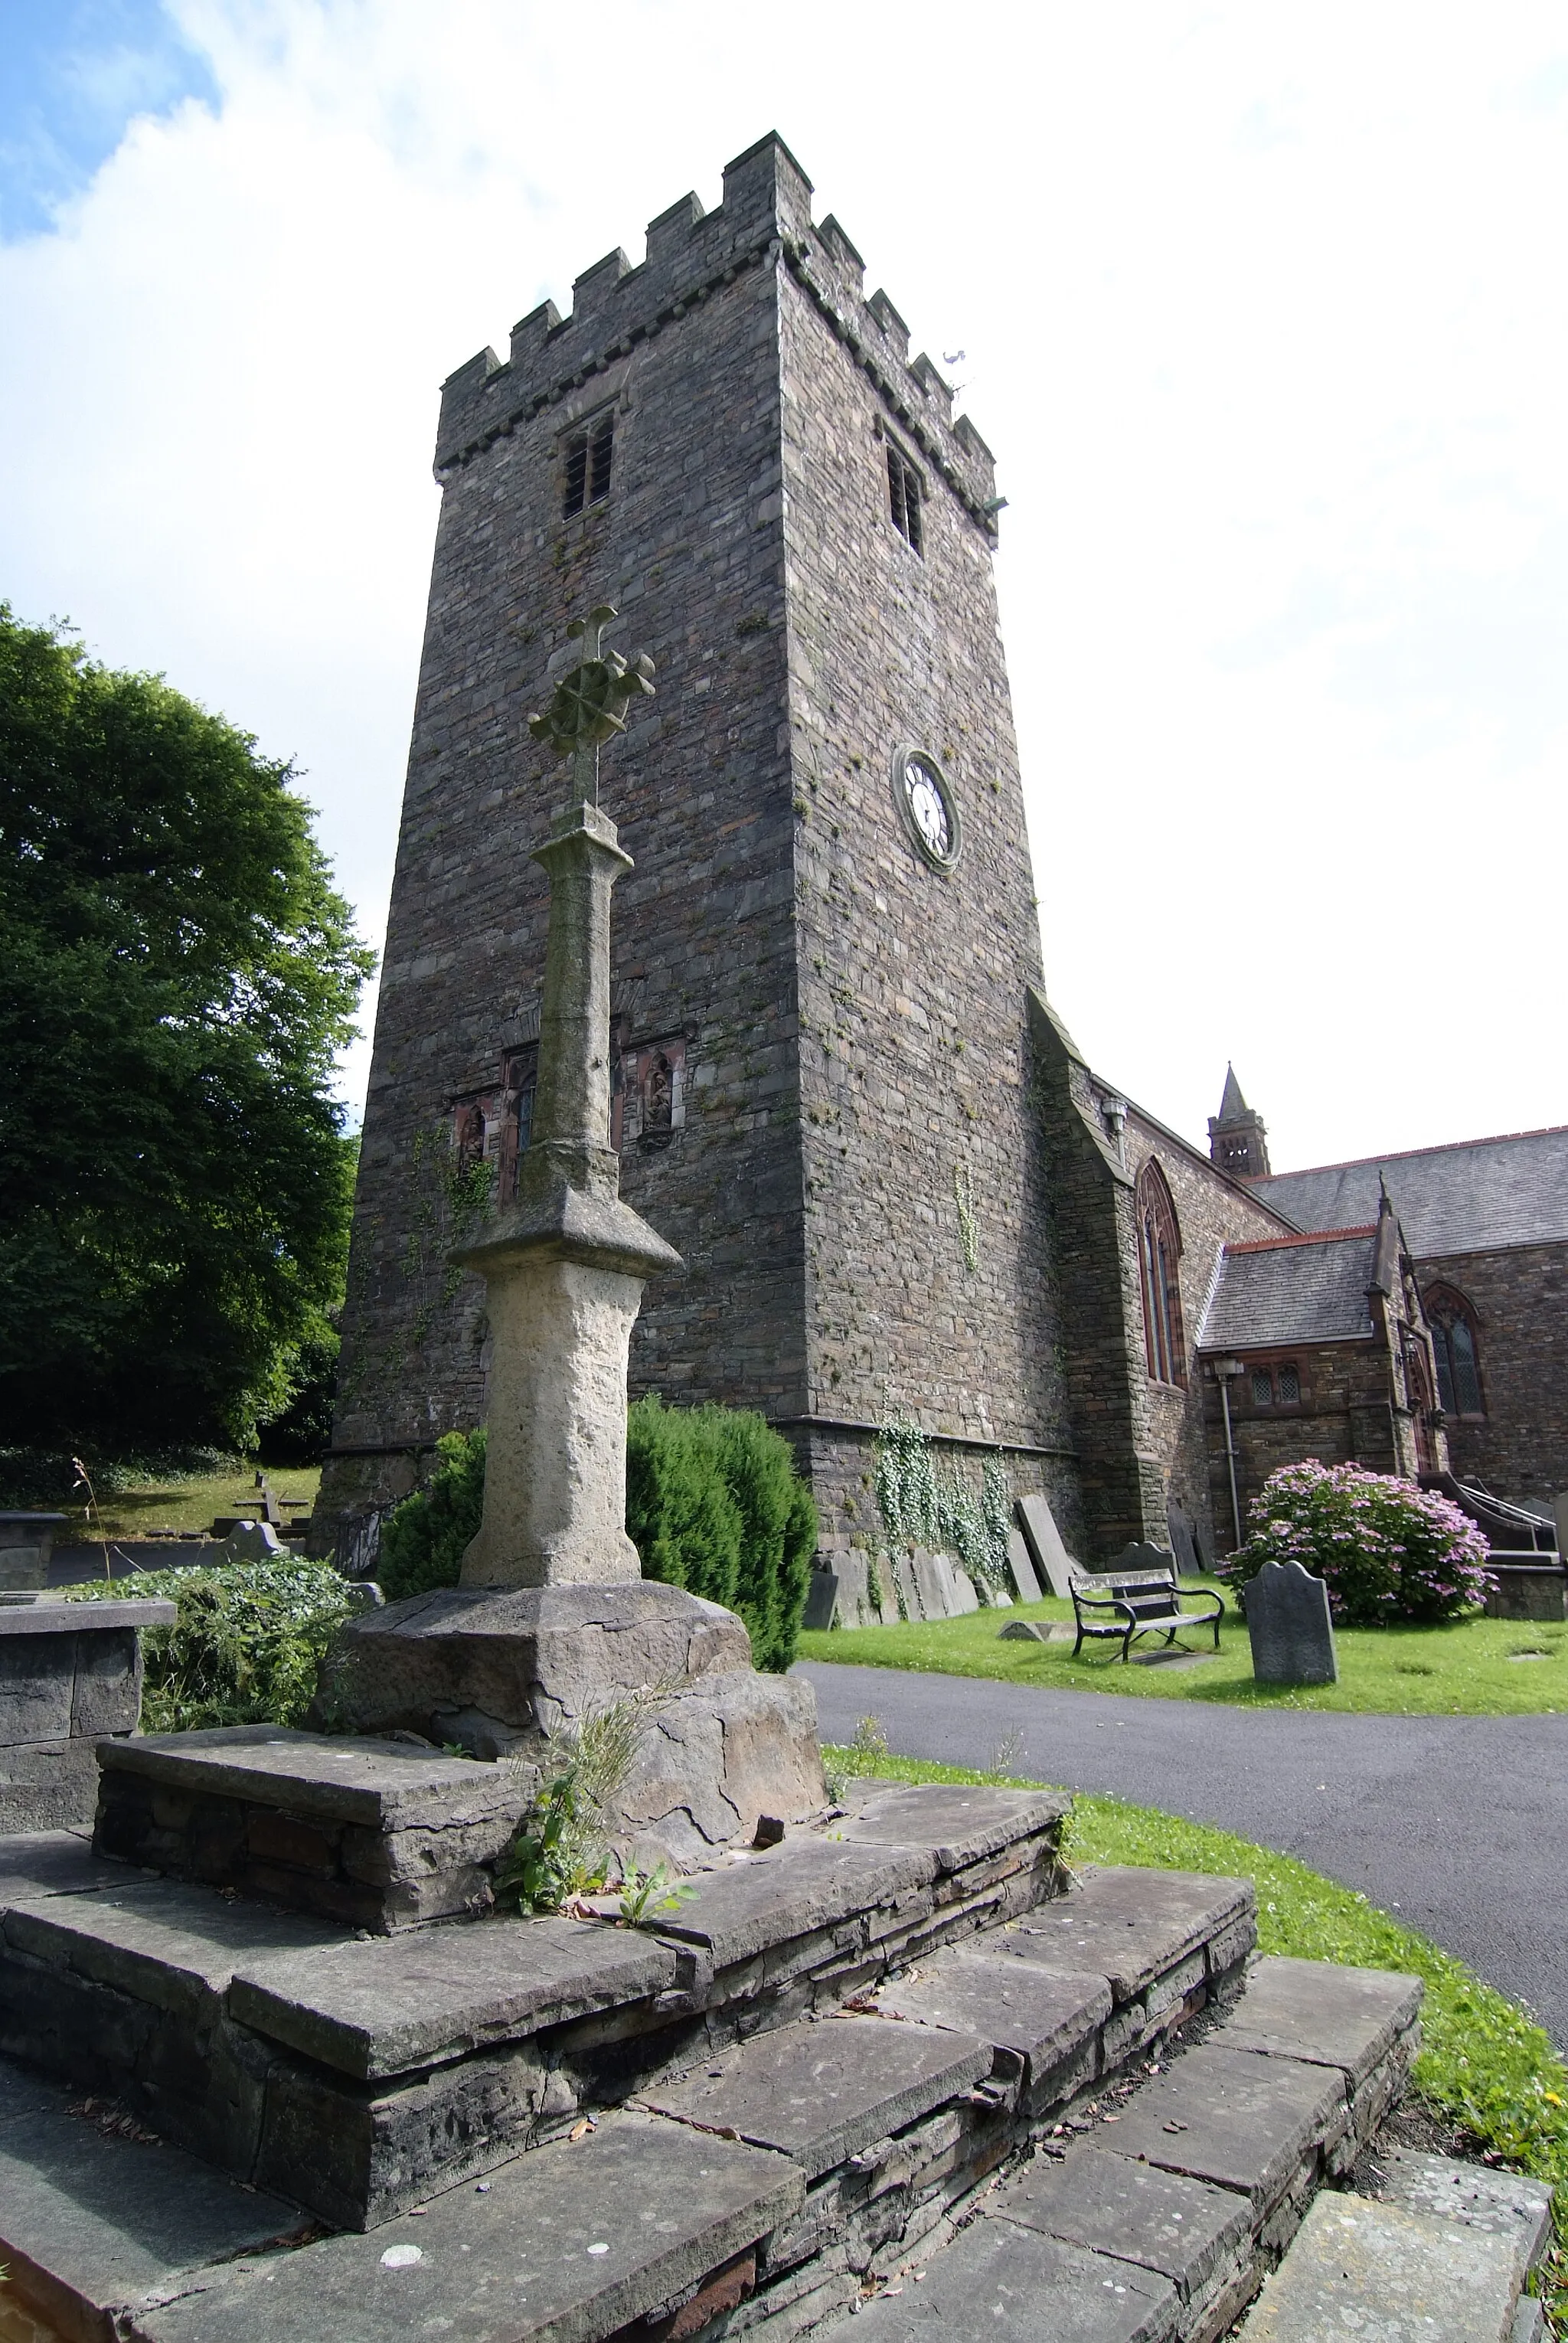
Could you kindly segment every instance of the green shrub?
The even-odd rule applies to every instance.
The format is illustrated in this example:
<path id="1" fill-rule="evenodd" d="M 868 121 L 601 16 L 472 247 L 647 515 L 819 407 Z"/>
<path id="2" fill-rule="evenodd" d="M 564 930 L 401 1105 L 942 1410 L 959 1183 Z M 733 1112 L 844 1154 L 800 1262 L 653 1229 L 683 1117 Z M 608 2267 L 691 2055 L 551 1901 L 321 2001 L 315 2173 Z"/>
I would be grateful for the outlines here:
<path id="1" fill-rule="evenodd" d="M 329 1563 L 283 1555 L 266 1562 L 146 1573 L 127 1581 L 95 1581 L 67 1591 L 72 1600 L 124 1600 L 127 1595 L 168 1597 L 177 1606 L 175 1623 L 142 1633 L 145 1674 L 141 1725 L 146 1732 L 165 1733 L 256 1723 L 295 1725 L 302 1720 L 315 1692 L 319 1663 L 352 1605 L 351 1591 Z"/>
<path id="2" fill-rule="evenodd" d="M 1425 1493 L 1410 1483 L 1352 1464 L 1327 1467 L 1312 1458 L 1274 1472 L 1250 1507 L 1248 1541 L 1218 1566 L 1230 1585 L 1241 1589 L 1267 1563 L 1294 1561 L 1326 1582 L 1333 1619 L 1344 1626 L 1369 1627 L 1398 1623 L 1422 1624 L 1463 1616 L 1480 1608 L 1491 1583 L 1485 1568 L 1488 1548 L 1484 1535 L 1460 1508 L 1436 1493 Z"/>
<path id="3" fill-rule="evenodd" d="M 631 1406 L 628 1417 L 627 1527 L 641 1558 L 644 1574 L 735 1610 L 749 1627 L 756 1666 L 781 1674 L 792 1664 L 819 1526 L 810 1491 L 798 1476 L 788 1443 L 757 1414 L 717 1406 L 666 1410 L 655 1393 Z M 403 1502 L 383 1523 L 377 1577 L 389 1601 L 457 1583 L 464 1550 L 480 1523 L 484 1473 L 484 1433 L 446 1435 L 439 1443 L 442 1461 L 426 1488 Z"/>
<path id="4" fill-rule="evenodd" d="M 402 1502 L 383 1522 L 376 1577 L 389 1602 L 457 1584 L 464 1552 L 480 1526 L 485 1473 L 486 1433 L 482 1428 L 474 1432 L 447 1433 L 437 1443 L 441 1460 L 426 1486 Z"/>

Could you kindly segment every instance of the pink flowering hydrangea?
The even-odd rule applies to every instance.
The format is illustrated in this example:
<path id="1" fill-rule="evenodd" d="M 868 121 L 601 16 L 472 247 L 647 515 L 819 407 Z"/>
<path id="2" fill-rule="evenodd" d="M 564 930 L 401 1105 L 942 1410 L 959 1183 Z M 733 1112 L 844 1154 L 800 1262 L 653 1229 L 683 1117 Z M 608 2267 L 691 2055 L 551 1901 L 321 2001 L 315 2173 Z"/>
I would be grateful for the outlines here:
<path id="1" fill-rule="evenodd" d="M 1429 1624 L 1462 1615 L 1481 1606 L 1492 1582 L 1485 1566 L 1489 1550 L 1482 1531 L 1452 1502 L 1405 1481 L 1348 1464 L 1332 1468 L 1311 1459 L 1275 1472 L 1249 1509 L 1249 1537 L 1240 1551 L 1219 1566 L 1230 1584 L 1241 1588 L 1268 1562 L 1295 1561 L 1327 1583 L 1332 1615 L 1342 1625 L 1363 1626 L 1402 1623 Z"/>

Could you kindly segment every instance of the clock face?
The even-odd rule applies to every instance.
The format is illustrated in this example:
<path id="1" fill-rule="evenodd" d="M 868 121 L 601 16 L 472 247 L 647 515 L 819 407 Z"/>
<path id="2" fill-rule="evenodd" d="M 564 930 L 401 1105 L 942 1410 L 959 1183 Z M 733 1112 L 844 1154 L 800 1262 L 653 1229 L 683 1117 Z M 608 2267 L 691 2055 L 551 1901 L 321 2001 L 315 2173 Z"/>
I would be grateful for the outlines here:
<path id="1" fill-rule="evenodd" d="M 945 779 L 934 758 L 923 750 L 901 749 L 895 762 L 895 785 L 899 804 L 913 840 L 927 860 L 940 869 L 950 870 L 957 860 L 960 840 L 959 819 Z"/>

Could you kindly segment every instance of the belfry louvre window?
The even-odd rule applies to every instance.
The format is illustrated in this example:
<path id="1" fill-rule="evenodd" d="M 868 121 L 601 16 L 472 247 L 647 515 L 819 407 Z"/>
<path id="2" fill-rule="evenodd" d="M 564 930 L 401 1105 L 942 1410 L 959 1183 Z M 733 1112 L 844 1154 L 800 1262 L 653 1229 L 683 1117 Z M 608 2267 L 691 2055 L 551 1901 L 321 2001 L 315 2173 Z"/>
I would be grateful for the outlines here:
<path id="1" fill-rule="evenodd" d="M 1179 1282 L 1180 1236 L 1171 1193 L 1157 1162 L 1151 1159 L 1141 1170 L 1134 1191 L 1148 1373 L 1152 1379 L 1168 1384 L 1184 1385 L 1187 1381 Z"/>
<path id="2" fill-rule="evenodd" d="M 1462 1416 L 1482 1416 L 1485 1412 L 1479 1370 L 1479 1346 L 1473 1312 L 1462 1295 L 1449 1289 L 1438 1288 L 1426 1296 L 1425 1308 L 1431 1332 L 1440 1403 L 1448 1413 Z"/>
<path id="3" fill-rule="evenodd" d="M 613 457 L 614 413 L 610 408 L 568 437 L 565 442 L 564 516 L 569 518 L 608 497 Z"/>
<path id="4" fill-rule="evenodd" d="M 891 517 L 895 526 L 917 553 L 923 553 L 922 490 L 919 475 L 900 449 L 890 441 L 887 455 Z"/>

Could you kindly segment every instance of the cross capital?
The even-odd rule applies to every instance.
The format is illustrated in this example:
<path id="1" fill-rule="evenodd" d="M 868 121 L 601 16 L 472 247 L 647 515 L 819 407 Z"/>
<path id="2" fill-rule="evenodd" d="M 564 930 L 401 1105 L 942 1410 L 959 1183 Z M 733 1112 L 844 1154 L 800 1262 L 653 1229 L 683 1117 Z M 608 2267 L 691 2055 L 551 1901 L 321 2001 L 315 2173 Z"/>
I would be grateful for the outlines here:
<path id="1" fill-rule="evenodd" d="M 644 652 L 629 661 L 618 651 L 603 647 L 603 629 L 618 614 L 613 605 L 602 604 L 568 624 L 568 637 L 580 641 L 584 655 L 580 663 L 559 679 L 547 709 L 528 718 L 531 736 L 573 761 L 574 781 L 587 802 L 598 804 L 598 760 L 599 745 L 626 729 L 625 708 L 632 699 L 653 695 L 654 661 Z"/>

